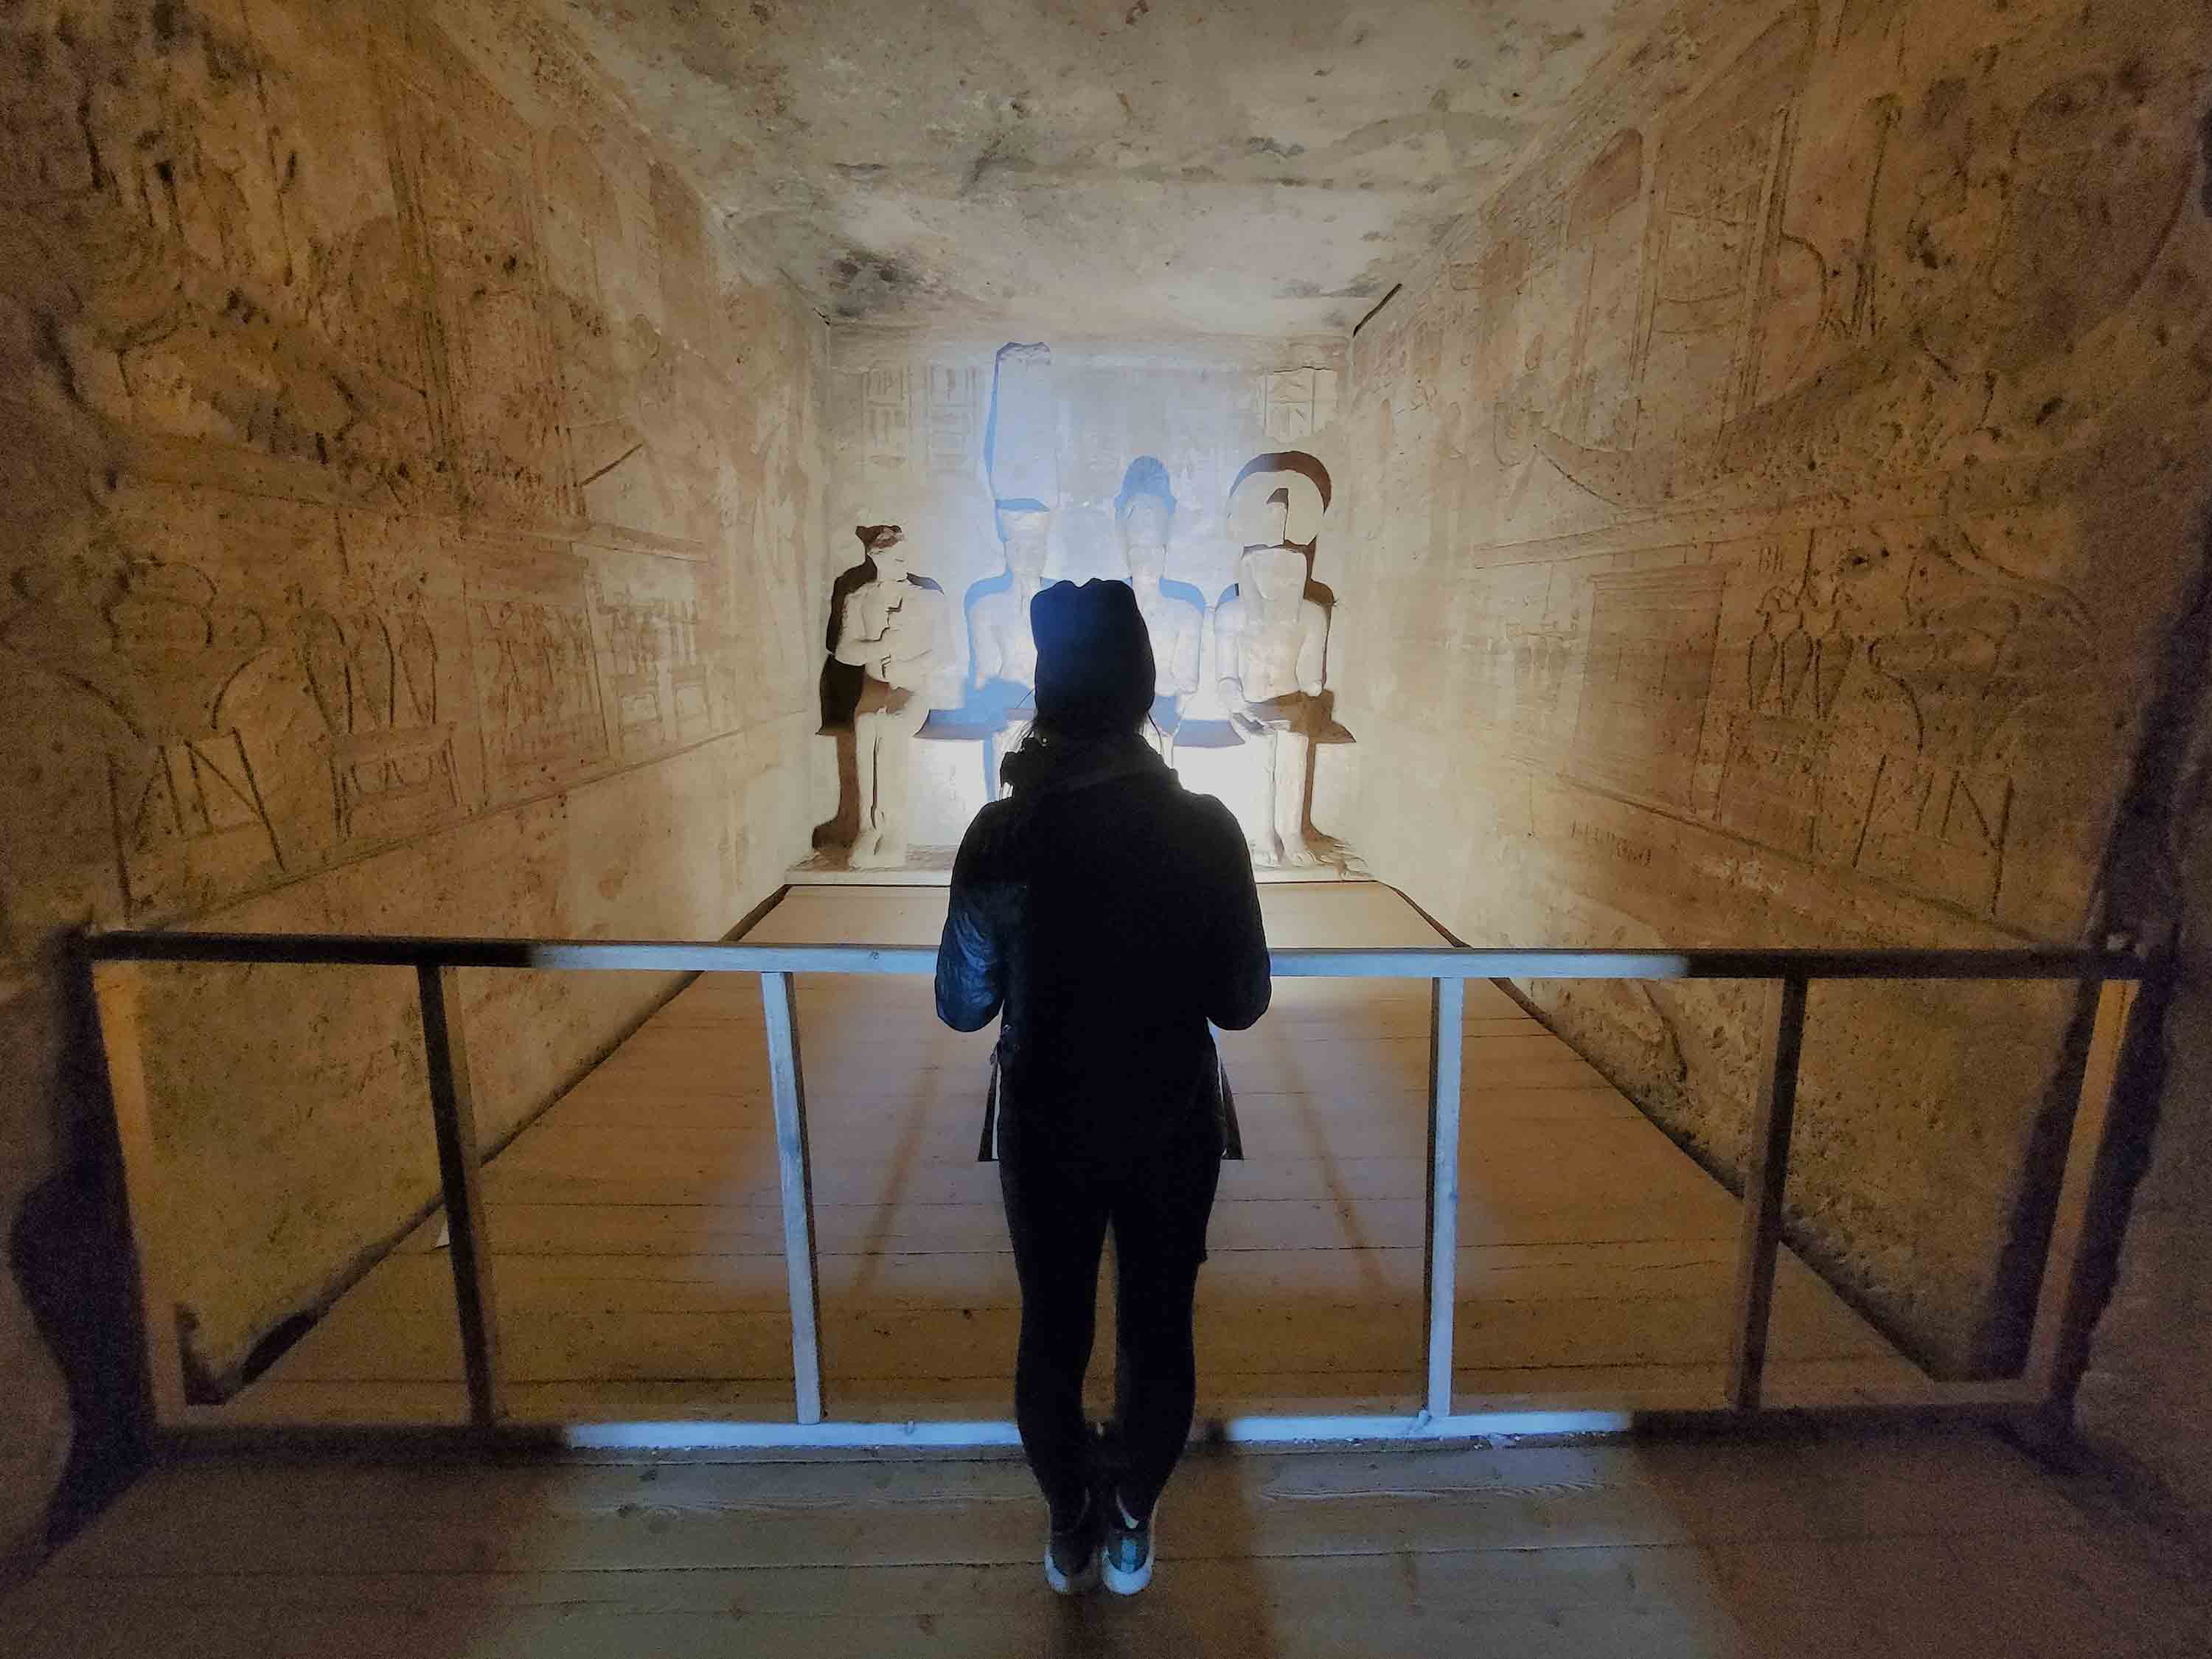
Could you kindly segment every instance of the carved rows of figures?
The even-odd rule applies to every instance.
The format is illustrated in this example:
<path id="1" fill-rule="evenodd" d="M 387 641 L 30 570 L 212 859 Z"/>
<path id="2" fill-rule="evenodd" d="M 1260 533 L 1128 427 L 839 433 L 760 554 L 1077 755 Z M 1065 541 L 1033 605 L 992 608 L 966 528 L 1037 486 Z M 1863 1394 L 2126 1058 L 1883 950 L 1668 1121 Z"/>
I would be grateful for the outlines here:
<path id="1" fill-rule="evenodd" d="M 1789 9 L 1647 128 L 1588 126 L 1507 190 L 1472 257 L 1363 342 L 1361 440 L 1379 490 L 1366 556 L 1395 590 L 1384 658 L 1449 664 L 1451 719 L 1527 766 L 1835 869 L 1857 872 L 2033 932 L 2075 926 L 2082 891 L 2042 896 L 2007 869 L 2008 848 L 2094 847 L 2125 718 L 2120 652 L 2152 610 L 2138 589 L 2103 581 L 2079 512 L 2039 507 L 2041 482 L 1959 495 L 1990 502 L 1982 517 L 1948 517 L 1946 479 L 1987 477 L 2103 439 L 2098 420 L 2132 398 L 2153 421 L 2169 380 L 2144 337 L 2179 343 L 2202 325 L 2156 272 L 2185 221 L 2197 96 L 2185 69 L 2130 46 L 2164 27 L 2152 0 L 2122 0 L 2090 43 L 2053 7 L 1969 15 L 1900 0 Z M 1670 549 L 1663 522 L 1692 511 L 1680 536 L 1753 537 L 1781 514 L 1814 529 Z M 1413 721 L 1432 718 L 1410 672 L 1389 701 Z M 2090 495 L 2105 465 L 2048 488 Z M 1470 559 L 1441 589 L 1427 561 Z"/>
<path id="2" fill-rule="evenodd" d="M 581 555 L 527 544 L 463 550 L 459 568 L 404 562 L 337 580 L 320 592 L 258 585 L 257 573 L 226 561 L 98 555 L 17 568 L 0 592 L 0 664 L 68 763 L 50 788 L 104 793 L 111 847 L 61 849 L 45 861 L 112 860 L 128 915 L 202 908 L 307 870 L 729 730 L 739 700 L 732 667 L 704 637 L 695 565 L 675 560 L 642 578 L 625 555 L 600 566 Z"/>
<path id="3" fill-rule="evenodd" d="M 717 532 L 723 383 L 713 370 L 716 276 L 699 204 L 672 172 L 645 155 L 582 76 L 559 74 L 557 50 L 542 58 L 550 124 L 532 128 L 437 27 L 395 7 L 388 25 L 360 9 L 275 0 L 247 9 L 182 0 L 172 6 L 107 8 L 99 19 L 33 25 L 0 66 L 0 106 L 24 114 L 25 150 L 0 170 L 0 206 L 22 206 L 52 233 L 51 253 L 70 301 L 50 320 L 69 372 L 59 394 L 88 422 L 162 447 L 163 465 L 191 466 L 189 445 L 272 469 L 290 494 L 437 510 L 459 506 L 533 530 L 593 525 L 653 546 L 709 544 Z"/>
<path id="4" fill-rule="evenodd" d="M 1717 828 L 1814 863 L 1889 879 L 1985 916 L 2009 908 L 2004 864 L 2024 794 L 2084 714 L 2083 678 L 2094 672 L 2091 618 L 2061 586 L 2014 575 L 1985 548 L 2008 526 L 1936 520 L 1818 530 L 1737 544 L 1656 550 L 1620 565 L 1605 558 L 1503 567 L 1468 575 L 1456 615 L 1408 613 L 1393 654 L 1449 665 L 1440 717 L 1507 762 Z"/>
<path id="5" fill-rule="evenodd" d="M 1817 5 L 1796 6 L 1762 32 L 1668 120 L 1655 141 L 1634 126 L 1610 133 L 1577 168 L 1531 173 L 1498 209 L 1484 248 L 1381 342 L 1373 377 L 1467 425 L 1450 442 L 1468 460 L 1451 487 L 1473 545 L 1503 544 L 1612 523 L 1620 509 L 1650 510 L 1738 488 L 1768 496 L 1817 468 L 1822 482 L 1954 465 L 1996 445 L 2041 449 L 2071 431 L 2069 352 L 2136 295 L 2172 233 L 2191 174 L 2188 149 L 2160 129 L 2187 91 L 2136 60 L 2100 67 L 2069 45 L 2064 76 L 2042 82 L 1897 50 L 1899 6 L 1852 3 L 1825 48 L 1817 42 Z M 1819 386 L 1821 374 L 1855 357 L 1864 368 Z"/>

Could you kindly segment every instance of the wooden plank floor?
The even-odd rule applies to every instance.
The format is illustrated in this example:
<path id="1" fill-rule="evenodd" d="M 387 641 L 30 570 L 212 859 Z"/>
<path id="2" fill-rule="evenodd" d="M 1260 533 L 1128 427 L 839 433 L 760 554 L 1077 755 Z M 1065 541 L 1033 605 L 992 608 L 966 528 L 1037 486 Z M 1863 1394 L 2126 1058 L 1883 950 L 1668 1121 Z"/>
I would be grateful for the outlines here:
<path id="1" fill-rule="evenodd" d="M 509 1403 L 518 1419 L 789 1415 L 792 1364 L 757 980 L 704 975 L 487 1166 L 486 1194 Z M 1543 1403 L 1662 1407 L 1717 1403 L 1737 1224 L 1735 1202 L 1591 1069 L 1493 986 L 1475 981 L 1468 994 L 1456 1384 L 1460 1410 Z M 1199 1313 L 1202 1413 L 1414 1408 L 1420 1358 L 1429 992 L 1426 981 L 1283 980 L 1261 1025 L 1224 1039 L 1248 1156 L 1225 1167 Z M 927 981 L 909 976 L 804 976 L 798 988 L 814 1170 L 829 1400 L 833 1416 L 1004 1418 L 1018 1309 L 994 1167 L 975 1160 L 989 1033 L 955 1034 L 935 1022 Z M 455 1421 L 465 1409 L 447 1261 L 429 1226 L 377 1267 L 225 1414 L 242 1421 Z M 1778 1403 L 1847 1401 L 1915 1383 L 1918 1373 L 1787 1252 L 1778 1270 L 1768 1397 Z M 799 887 L 747 937 L 760 942 L 935 943 L 945 912 L 942 888 Z M 1268 939 L 1279 945 L 1425 945 L 1438 936 L 1395 891 L 1370 882 L 1264 886 Z M 1103 1401 L 1111 1345 L 1100 1343 L 1092 1382 Z"/>
<path id="2" fill-rule="evenodd" d="M 1162 1503 L 1158 1579 L 1140 1598 L 1057 1601 L 1039 1582 L 1042 1507 L 1016 1461 L 360 1466 L 185 1463 L 155 1471 L 0 1607 L 0 1652 L 53 1659 L 546 1659 L 1036 1655 L 1314 1659 L 1318 1656 L 1510 1656 L 1514 1659 L 2174 1659 L 2203 1653 L 2212 1607 L 2186 1565 L 2117 1517 L 2078 1510 L 2026 1459 L 1985 1435 L 1920 1436 L 1764 1443 L 1662 1443 L 1352 1454 L 1191 1455 Z"/>

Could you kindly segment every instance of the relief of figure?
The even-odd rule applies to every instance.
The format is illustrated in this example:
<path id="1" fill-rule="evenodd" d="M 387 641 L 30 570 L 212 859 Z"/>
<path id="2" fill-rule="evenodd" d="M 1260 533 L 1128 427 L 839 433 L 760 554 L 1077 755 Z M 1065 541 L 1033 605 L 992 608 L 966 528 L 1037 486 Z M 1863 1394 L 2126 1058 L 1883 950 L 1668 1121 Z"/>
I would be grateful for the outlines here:
<path id="1" fill-rule="evenodd" d="M 1006 570 L 973 584 L 966 595 L 970 669 L 963 724 L 984 733 L 987 794 L 999 793 L 998 758 L 1018 746 L 1032 714 L 1036 654 L 1029 611 L 1049 559 L 1053 507 L 1057 499 L 1057 410 L 1050 380 L 1051 354 L 1046 343 L 1007 343 L 996 352 L 981 458 L 983 482 L 993 502 L 994 522 L 1006 558 Z"/>
<path id="2" fill-rule="evenodd" d="M 1328 610 L 1310 590 L 1310 561 L 1328 497 L 1328 474 L 1312 457 L 1293 453 L 1258 457 L 1242 470 L 1231 494 L 1230 532 L 1243 543 L 1237 585 L 1216 611 L 1217 670 L 1222 702 L 1245 739 L 1261 745 L 1264 781 L 1258 805 L 1240 814 L 1255 854 L 1263 862 L 1307 867 L 1321 862 L 1307 835 L 1306 810 L 1314 740 L 1346 740 L 1330 716 L 1324 686 Z"/>
<path id="3" fill-rule="evenodd" d="M 947 604 L 938 583 L 913 573 L 899 526 L 856 526 L 864 562 L 839 578 L 832 603 L 827 643 L 830 659 L 823 676 L 823 730 L 841 735 L 848 728 L 852 737 L 852 834 L 848 865 L 856 868 L 885 868 L 903 863 L 908 853 L 907 814 L 909 744 L 933 705 L 948 700 L 942 680 L 952 664 Z"/>
<path id="4" fill-rule="evenodd" d="M 1157 673 L 1150 732 L 1156 750 L 1172 767 L 1176 739 L 1186 702 L 1198 689 L 1204 616 L 1203 599 L 1187 584 L 1163 580 L 1176 502 L 1165 468 L 1157 458 L 1144 455 L 1130 464 L 1115 504 L 1127 575 L 1150 638 Z"/>

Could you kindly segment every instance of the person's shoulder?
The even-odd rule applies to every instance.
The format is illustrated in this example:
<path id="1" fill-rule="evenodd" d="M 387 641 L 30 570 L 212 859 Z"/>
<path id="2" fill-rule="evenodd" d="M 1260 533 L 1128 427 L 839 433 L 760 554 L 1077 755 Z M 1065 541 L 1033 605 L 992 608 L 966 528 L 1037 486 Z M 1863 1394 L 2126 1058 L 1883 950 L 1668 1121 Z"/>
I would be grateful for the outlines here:
<path id="1" fill-rule="evenodd" d="M 1203 833 L 1234 841 L 1238 847 L 1243 847 L 1243 832 L 1232 810 L 1217 797 L 1211 794 L 1184 790 L 1180 792 L 1180 799 L 1188 819 Z"/>
<path id="2" fill-rule="evenodd" d="M 958 872 L 979 876 L 988 874 L 990 865 L 1002 854 L 1011 831 L 1016 804 L 1011 798 L 987 802 L 974 816 L 963 836 L 955 865 Z"/>

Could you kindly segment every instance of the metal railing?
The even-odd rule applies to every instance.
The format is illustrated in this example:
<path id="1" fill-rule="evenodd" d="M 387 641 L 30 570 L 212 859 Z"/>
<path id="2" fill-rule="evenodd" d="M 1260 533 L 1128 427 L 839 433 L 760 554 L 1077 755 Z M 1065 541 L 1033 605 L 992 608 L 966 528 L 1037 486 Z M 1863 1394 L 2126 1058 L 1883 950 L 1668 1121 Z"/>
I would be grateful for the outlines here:
<path id="1" fill-rule="evenodd" d="M 1921 1379 L 1890 1395 L 1867 1394 L 1857 1406 L 2004 1413 L 2045 1407 L 2058 1395 L 2060 1357 L 2087 1315 L 2077 1261 L 2126 1026 L 2146 963 L 2133 955 L 2062 950 L 1585 950 L 1395 948 L 1281 949 L 1270 952 L 1276 977 L 1426 978 L 1432 983 L 1425 1282 L 1425 1367 L 1423 1407 L 1411 1413 L 1241 1417 L 1218 1426 L 1228 1439 L 1266 1443 L 1382 1439 L 1432 1440 L 1511 1434 L 1604 1431 L 1629 1426 L 1629 1413 L 1581 1410 L 1455 1413 L 1453 1394 L 1463 1006 L 1468 979 L 1767 980 L 1773 994 L 1741 1199 L 1729 1357 L 1720 1413 L 1760 1408 L 1784 1192 L 1809 986 L 1817 980 L 2069 981 L 2097 988 L 2097 1004 L 2022 1376 L 1993 1382 Z M 933 974 L 933 949 L 890 945 L 540 940 L 355 935 L 107 932 L 84 939 L 107 1060 L 137 1259 L 153 1425 L 164 1431 L 228 1425 L 228 1416 L 185 1400 L 181 1353 L 160 1240 L 149 1237 L 154 1140 L 143 1060 L 137 967 L 146 963 L 408 967 L 416 972 L 472 1431 L 486 1435 L 507 1426 L 466 1043 L 455 976 L 462 968 L 758 974 L 761 979 L 791 1319 L 794 1410 L 791 1423 L 577 1424 L 562 1431 L 569 1444 L 607 1446 L 958 1446 L 1012 1443 L 1012 1423 L 835 1421 L 825 1417 L 811 1181 L 793 974 Z"/>

